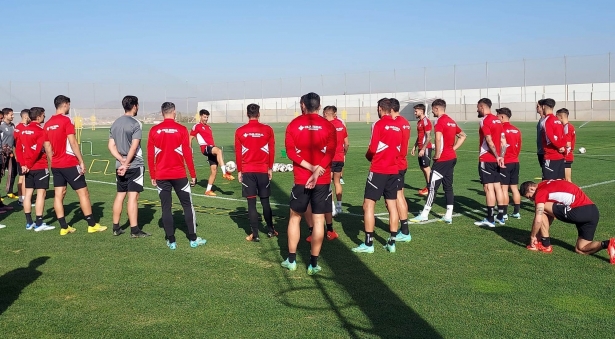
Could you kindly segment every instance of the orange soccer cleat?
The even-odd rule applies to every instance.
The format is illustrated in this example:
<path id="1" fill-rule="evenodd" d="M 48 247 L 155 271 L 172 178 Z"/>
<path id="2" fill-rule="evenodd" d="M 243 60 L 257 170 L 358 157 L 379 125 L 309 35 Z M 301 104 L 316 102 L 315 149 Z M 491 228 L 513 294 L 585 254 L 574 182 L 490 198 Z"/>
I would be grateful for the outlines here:
<path id="1" fill-rule="evenodd" d="M 334 240 L 338 238 L 339 236 L 334 230 L 332 231 L 327 231 L 327 233 L 326 235 L 328 240 Z"/>
<path id="2" fill-rule="evenodd" d="M 609 255 L 610 259 L 610 263 L 615 265 L 615 238 L 611 238 L 609 242 L 609 244 L 607 248 L 607 252 Z"/>
<path id="3" fill-rule="evenodd" d="M 210 190 L 208 191 L 206 191 L 205 194 L 207 196 L 217 196 L 217 194 Z"/>
<path id="4" fill-rule="evenodd" d="M 418 191 L 418 194 L 421 196 L 425 196 L 429 194 L 429 191 L 427 187 L 424 188 Z"/>
<path id="5" fill-rule="evenodd" d="M 231 174 L 227 172 L 227 174 L 226 172 L 223 176 L 224 179 L 231 181 L 235 179 L 235 177 L 231 175 Z"/>

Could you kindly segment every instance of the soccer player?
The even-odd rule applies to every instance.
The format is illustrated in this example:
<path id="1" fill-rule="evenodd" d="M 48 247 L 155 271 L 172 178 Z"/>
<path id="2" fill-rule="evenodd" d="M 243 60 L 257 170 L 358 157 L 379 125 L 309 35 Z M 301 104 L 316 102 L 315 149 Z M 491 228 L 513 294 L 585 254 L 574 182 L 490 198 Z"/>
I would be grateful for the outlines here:
<path id="1" fill-rule="evenodd" d="M 507 219 L 508 207 L 510 200 L 508 190 L 512 192 L 514 208 L 513 214 L 510 216 L 520 220 L 520 209 L 521 197 L 518 188 L 520 166 L 518 157 L 522 146 L 522 135 L 520 130 L 509 122 L 512 114 L 509 108 L 504 107 L 496 110 L 497 115 L 502 123 L 503 132 L 505 136 L 506 143 L 502 147 L 502 151 L 504 158 L 505 167 L 500 169 L 500 175 L 501 187 L 503 195 L 504 215 L 504 219 Z"/>
<path id="2" fill-rule="evenodd" d="M 85 176 L 85 166 L 81 152 L 75 136 L 75 129 L 73 123 L 67 115 L 70 110 L 70 98 L 59 94 L 54 100 L 56 114 L 48 120 L 44 127 L 46 134 L 46 140 L 50 143 L 52 151 L 51 168 L 54 186 L 54 209 L 61 227 L 60 235 L 64 236 L 70 233 L 74 233 L 76 229 L 68 225 L 65 219 L 63 200 L 66 194 L 67 184 L 77 193 L 82 211 L 88 224 L 88 233 L 103 232 L 108 228 L 100 225 L 94 218 Z"/>
<path id="3" fill-rule="evenodd" d="M 217 168 L 220 165 L 223 173 L 223 178 L 229 180 L 234 180 L 234 178 L 228 171 L 227 173 L 222 151 L 219 147 L 215 146 L 211 126 L 207 124 L 210 115 L 209 111 L 203 109 L 199 111 L 200 122 L 194 125 L 190 134 L 189 143 L 191 144 L 193 138 L 196 138 L 201 149 L 201 153 L 207 157 L 209 165 L 210 165 L 211 173 L 209 177 L 205 195 L 212 196 L 216 196 L 212 189 L 216 178 Z"/>
<path id="4" fill-rule="evenodd" d="M 8 161 L 4 167 L 8 170 L 6 190 L 7 188 L 7 197 L 13 199 L 18 199 L 21 194 L 15 195 L 13 192 L 15 179 L 18 175 L 18 166 L 14 151 L 15 141 L 14 134 L 15 126 L 13 122 L 14 117 L 14 113 L 12 109 L 6 109 L 3 113 L 3 118 L 0 124 L 2 151 Z"/>
<path id="5" fill-rule="evenodd" d="M 566 139 L 566 144 L 565 161 L 564 165 L 565 169 L 565 180 L 572 182 L 571 175 L 571 167 L 574 160 L 574 152 L 576 141 L 576 132 L 574 126 L 570 123 L 568 119 L 569 115 L 569 110 L 565 108 L 557 110 L 556 115 L 558 119 L 563 125 L 564 134 Z"/>
<path id="6" fill-rule="evenodd" d="M 318 263 L 318 259 L 324 236 L 325 213 L 332 213 L 331 170 L 331 164 L 336 148 L 336 132 L 334 126 L 324 118 L 318 114 L 320 110 L 320 96 L 312 92 L 301 96 L 300 103 L 302 114 L 292 120 L 287 127 L 285 137 L 285 147 L 288 157 L 293 163 L 294 185 L 291 191 L 290 210 L 288 229 L 288 242 L 289 254 L 287 259 L 280 265 L 290 270 L 296 270 L 296 252 L 298 243 L 300 239 L 300 220 L 310 204 L 312 212 L 313 231 L 311 242 L 311 252 L 310 263 L 307 269 L 308 275 L 314 275 L 322 270 Z"/>
<path id="7" fill-rule="evenodd" d="M 21 133 L 25 127 L 29 124 L 30 120 L 29 115 L 30 109 L 23 109 L 20 114 L 21 118 L 21 122 L 15 126 L 14 132 L 15 146 L 15 152 L 14 152 L 17 164 L 17 169 L 19 177 L 18 180 L 18 186 L 19 204 L 23 205 L 25 190 L 25 177 L 21 167 L 22 161 L 21 157 L 24 151 L 22 145 L 20 141 L 20 137 Z"/>
<path id="8" fill-rule="evenodd" d="M 124 233 L 119 224 L 122 212 L 124 200 L 128 197 L 127 208 L 127 212 L 131 231 L 130 238 L 141 238 L 150 236 L 150 234 L 142 231 L 138 225 L 138 201 L 140 193 L 143 191 L 144 175 L 144 163 L 142 150 L 140 144 L 142 137 L 142 124 L 135 118 L 138 113 L 139 105 L 137 96 L 125 96 L 122 101 L 125 114 L 114 121 L 110 129 L 108 148 L 110 152 L 116 160 L 116 180 L 117 192 L 113 206 L 113 235 L 118 236 Z"/>
<path id="9" fill-rule="evenodd" d="M 336 132 L 336 137 L 337 143 L 335 153 L 331 167 L 332 177 L 335 189 L 336 197 L 336 214 L 342 213 L 342 199 L 343 189 L 341 183 L 341 175 L 343 170 L 345 157 L 349 148 L 349 142 L 347 129 L 342 120 L 337 117 L 337 110 L 336 106 L 326 106 L 323 110 L 323 116 L 334 125 Z M 327 232 L 333 232 L 332 228 L 331 230 Z"/>
<path id="10" fill-rule="evenodd" d="M 55 226 L 50 226 L 43 222 L 43 217 L 46 192 L 49 187 L 49 176 L 48 161 L 51 157 L 52 152 L 50 144 L 46 139 L 45 132 L 41 125 L 45 119 L 45 110 L 40 107 L 32 107 L 29 112 L 31 122 L 22 128 L 19 137 L 20 143 L 23 148 L 20 158 L 22 162 L 22 173 L 25 173 L 25 187 L 24 210 L 26 221 L 26 230 L 42 231 L 53 230 Z M 36 189 L 37 199 L 35 207 L 36 221 L 32 221 L 32 197 Z"/>
<path id="11" fill-rule="evenodd" d="M 206 240 L 196 236 L 196 218 L 192 202 L 191 187 L 196 184 L 196 173 L 187 128 L 175 121 L 176 115 L 175 105 L 170 102 L 166 102 L 161 105 L 161 110 L 164 120 L 159 124 L 153 127 L 149 132 L 147 149 L 148 166 L 152 185 L 157 187 L 161 204 L 163 225 L 166 236 L 167 245 L 172 251 L 177 248 L 172 210 L 172 200 L 171 191 L 174 190 L 182 206 L 185 220 L 190 247 L 195 248 L 206 244 Z M 187 180 L 185 165 L 186 163 L 191 177 L 190 182 Z"/>
<path id="12" fill-rule="evenodd" d="M 561 121 L 556 118 L 553 113 L 553 109 L 556 103 L 553 99 L 542 99 L 542 110 L 545 117 L 542 123 L 541 133 L 542 139 L 542 144 L 544 151 L 544 157 L 545 161 L 542 173 L 542 180 L 561 179 L 565 179 L 565 173 L 564 169 L 565 165 L 564 155 L 566 151 L 566 139 Z"/>
<path id="13" fill-rule="evenodd" d="M 410 154 L 414 157 L 418 149 L 418 160 L 419 166 L 424 175 L 426 183 L 428 186 L 431 170 L 430 166 L 432 157 L 433 144 L 431 142 L 431 138 L 432 124 L 426 113 L 426 108 L 424 104 L 418 104 L 414 106 L 414 113 L 417 120 L 417 138 Z M 428 195 L 429 191 L 427 186 L 419 191 L 418 194 L 424 196 Z"/>
<path id="14" fill-rule="evenodd" d="M 256 197 L 260 198 L 264 218 L 267 225 L 267 236 L 271 238 L 278 235 L 273 225 L 272 212 L 270 204 L 272 169 L 275 156 L 275 138 L 273 130 L 270 126 L 259 122 L 260 114 L 260 106 L 256 104 L 248 104 L 247 109 L 248 123 L 238 128 L 235 133 L 235 153 L 238 175 L 238 179 L 242 186 L 242 195 L 247 199 L 249 220 L 252 233 L 245 239 L 249 241 L 259 242 L 259 225 L 260 221 L 256 207 Z"/>
<path id="15" fill-rule="evenodd" d="M 424 207 L 421 213 L 409 221 L 416 223 L 427 221 L 428 217 L 430 211 L 440 184 L 443 183 L 446 201 L 446 211 L 445 216 L 440 220 L 446 223 L 452 224 L 452 219 L 454 200 L 453 184 L 454 178 L 454 170 L 457 160 L 456 151 L 463 143 L 467 136 L 456 123 L 455 121 L 446 114 L 446 102 L 442 99 L 435 99 L 432 104 L 432 114 L 438 119 L 434 127 L 435 133 L 435 153 L 433 166 L 431 170 L 429 184 L 429 193 Z"/>
<path id="16" fill-rule="evenodd" d="M 397 162 L 399 173 L 399 183 L 398 181 L 396 204 L 401 227 L 396 236 L 396 241 L 407 242 L 411 241 L 411 237 L 408 224 L 408 205 L 404 194 L 405 178 L 408 166 L 407 157 L 411 132 L 411 126 L 407 119 L 400 114 L 400 104 L 398 100 L 394 98 L 390 98 L 391 106 L 391 116 L 401 129 L 402 138 L 400 151 Z"/>
<path id="17" fill-rule="evenodd" d="M 502 128 L 502 123 L 491 111 L 492 101 L 487 98 L 481 98 L 477 104 L 477 109 L 478 117 L 481 118 L 479 125 L 479 159 L 478 174 L 486 196 L 486 203 L 487 207 L 486 218 L 481 221 L 474 222 L 476 226 L 482 226 L 495 227 L 496 220 L 501 225 L 505 225 L 504 214 L 504 196 L 501 188 L 500 179 L 500 169 L 505 167 L 503 154 L 501 150 L 501 145 L 507 143 Z M 493 213 L 498 202 L 497 211 L 497 216 Z"/>
<path id="18" fill-rule="evenodd" d="M 365 242 L 351 251 L 361 253 L 374 253 L 373 243 L 374 239 L 375 215 L 375 204 L 384 196 L 389 215 L 389 228 L 390 236 L 383 248 L 393 254 L 396 250 L 395 245 L 398 228 L 399 217 L 397 204 L 398 194 L 398 186 L 400 182 L 399 159 L 403 140 L 402 129 L 399 121 L 395 121 L 391 115 L 392 111 L 392 104 L 390 99 L 385 98 L 378 100 L 378 114 L 381 119 L 374 123 L 366 158 L 371 164 L 365 187 L 363 208 L 364 218 Z"/>
<path id="19" fill-rule="evenodd" d="M 530 236 L 530 244 L 526 247 L 530 250 L 549 253 L 553 251 L 550 241 L 549 229 L 553 221 L 557 219 L 566 223 L 575 224 L 578 232 L 578 236 L 574 252 L 587 255 L 595 253 L 603 249 L 607 249 L 611 264 L 615 264 L 615 238 L 603 241 L 593 241 L 597 225 L 599 221 L 599 211 L 597 207 L 578 186 L 573 183 L 563 180 L 548 180 L 537 184 L 531 181 L 524 182 L 521 186 L 521 195 L 535 202 L 535 215 Z"/>
<path id="20" fill-rule="evenodd" d="M 539 119 L 537 123 L 537 132 L 536 137 L 537 151 L 537 155 L 538 161 L 542 171 L 544 167 L 544 150 L 542 142 L 542 132 L 543 126 L 542 124 L 544 120 L 545 116 L 542 108 L 542 104 L 544 99 L 542 99 L 537 102 L 536 111 L 539 116 Z"/>

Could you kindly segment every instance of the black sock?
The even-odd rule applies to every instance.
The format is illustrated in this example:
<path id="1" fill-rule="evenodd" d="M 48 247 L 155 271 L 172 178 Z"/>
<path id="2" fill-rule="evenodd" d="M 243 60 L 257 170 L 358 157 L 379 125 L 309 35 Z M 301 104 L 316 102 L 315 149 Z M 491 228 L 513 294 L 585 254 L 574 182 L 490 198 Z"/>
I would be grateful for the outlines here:
<path id="1" fill-rule="evenodd" d="M 498 220 L 502 220 L 504 216 L 505 208 L 506 210 L 506 205 L 498 205 L 498 211 L 497 218 Z"/>
<path id="2" fill-rule="evenodd" d="M 313 229 L 313 227 L 309 227 L 309 234 L 312 235 Z"/>
<path id="3" fill-rule="evenodd" d="M 132 226 L 130 227 L 131 231 L 131 234 L 137 234 L 141 232 L 140 228 L 137 226 Z M 115 225 L 114 226 L 115 228 Z"/>
<path id="4" fill-rule="evenodd" d="M 514 209 L 513 213 L 516 214 L 518 214 L 520 211 L 520 204 L 514 204 Z"/>
<path id="5" fill-rule="evenodd" d="M 259 238 L 259 232 L 258 227 L 252 227 L 252 231 L 253 239 Z"/>
<path id="6" fill-rule="evenodd" d="M 289 253 L 288 258 L 289 263 L 294 263 L 296 260 L 296 253 Z"/>
<path id="7" fill-rule="evenodd" d="M 551 246 L 550 237 L 542 237 L 541 240 L 542 245 L 546 247 Z"/>
<path id="8" fill-rule="evenodd" d="M 93 218 L 92 214 L 91 214 L 87 216 L 85 216 L 85 218 L 87 222 L 89 227 L 95 226 L 96 223 Z"/>
<path id="9" fill-rule="evenodd" d="M 36 225 L 37 227 L 42 225 L 43 223 L 42 215 L 40 216 L 37 215 L 36 218 Z"/>
<path id="10" fill-rule="evenodd" d="M 115 222 L 113 225 L 113 230 L 116 231 L 120 229 L 120 227 L 119 223 L 116 224 Z"/>
<path id="11" fill-rule="evenodd" d="M 318 256 L 311 255 L 310 258 L 310 262 L 312 267 L 316 267 L 317 266 Z"/>
<path id="12" fill-rule="evenodd" d="M 487 220 L 492 223 L 495 221 L 494 216 L 494 206 L 487 206 Z"/>
<path id="13" fill-rule="evenodd" d="M 58 217 L 58 222 L 59 222 L 62 229 L 67 229 L 68 227 L 68 225 L 65 219 L 65 217 L 60 217 L 59 219 Z"/>
<path id="14" fill-rule="evenodd" d="M 508 205 L 504 205 L 504 213 L 503 213 L 504 215 L 508 215 Z"/>
<path id="15" fill-rule="evenodd" d="M 170 236 L 167 236 L 167 240 L 171 243 L 177 242 L 176 241 L 176 239 L 174 235 Z"/>
<path id="16" fill-rule="evenodd" d="M 607 249 L 610 242 L 610 240 L 604 240 L 606 241 L 602 241 L 601 244 L 601 248 L 603 249 Z"/>
<path id="17" fill-rule="evenodd" d="M 365 235 L 365 245 L 369 246 L 373 246 L 373 244 L 374 232 L 366 232 Z"/>
<path id="18" fill-rule="evenodd" d="M 401 233 L 405 235 L 408 235 L 409 233 L 408 221 L 407 219 L 405 220 L 401 220 Z"/>
<path id="19" fill-rule="evenodd" d="M 397 232 L 390 232 L 390 237 L 388 241 L 389 246 L 390 245 L 394 245 L 395 244 Z"/>
<path id="20" fill-rule="evenodd" d="M 28 225 L 31 225 L 33 222 L 32 218 L 31 213 L 25 213 L 26 220 Z"/>
<path id="21" fill-rule="evenodd" d="M 330 224 L 326 224 L 327 230 L 328 232 L 332 232 L 333 230 L 333 225 L 332 223 Z"/>

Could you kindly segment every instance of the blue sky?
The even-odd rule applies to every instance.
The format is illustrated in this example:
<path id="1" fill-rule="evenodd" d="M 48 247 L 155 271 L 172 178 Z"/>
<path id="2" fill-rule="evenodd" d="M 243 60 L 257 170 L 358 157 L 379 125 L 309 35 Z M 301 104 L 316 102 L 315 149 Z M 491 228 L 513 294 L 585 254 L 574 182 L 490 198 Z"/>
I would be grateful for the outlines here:
<path id="1" fill-rule="evenodd" d="M 2 81 L 74 81 L 79 82 L 146 83 L 157 82 L 194 84 L 231 81 L 286 78 L 318 74 L 337 74 L 346 72 L 371 71 L 496 61 L 615 52 L 615 11 L 612 1 L 525 0 L 511 1 L 297 1 L 116 1 L 42 1 L 4 0 L 2 7 L 4 21 L 1 32 L 2 48 L 0 71 Z"/>

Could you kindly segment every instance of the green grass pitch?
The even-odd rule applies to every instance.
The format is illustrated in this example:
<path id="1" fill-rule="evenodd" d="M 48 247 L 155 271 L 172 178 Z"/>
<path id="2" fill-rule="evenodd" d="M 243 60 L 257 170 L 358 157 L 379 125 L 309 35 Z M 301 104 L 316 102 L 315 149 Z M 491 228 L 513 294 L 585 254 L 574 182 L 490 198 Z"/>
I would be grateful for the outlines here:
<path id="1" fill-rule="evenodd" d="M 223 181 L 219 173 L 216 183 L 217 198 L 203 196 L 209 170 L 204 157 L 195 152 L 198 177 L 194 198 L 200 235 L 209 241 L 203 248 L 191 249 L 183 234 L 181 210 L 175 205 L 174 217 L 178 225 L 178 250 L 170 251 L 165 245 L 157 196 L 146 175 L 146 190 L 141 196 L 140 225 L 154 236 L 140 240 L 113 236 L 110 231 L 89 235 L 74 192 L 69 189 L 66 199 L 68 221 L 78 232 L 61 238 L 58 230 L 39 233 L 24 230 L 25 219 L 19 207 L 11 214 L 0 215 L 0 223 L 8 225 L 0 233 L 0 338 L 280 338 L 299 337 L 322 338 L 370 338 L 417 337 L 426 338 L 613 337 L 615 267 L 610 266 L 606 252 L 587 257 L 575 254 L 576 228 L 556 221 L 552 228 L 554 251 L 551 255 L 525 250 L 534 208 L 527 202 L 522 205 L 522 218 L 491 230 L 475 227 L 472 222 L 483 217 L 484 194 L 477 175 L 478 123 L 460 123 L 469 136 L 459 153 L 455 176 L 455 216 L 452 225 L 437 223 L 411 226 L 412 242 L 397 245 L 397 253 L 390 254 L 377 245 L 375 254 L 353 254 L 350 249 L 363 241 L 361 204 L 369 163 L 364 159 L 371 125 L 358 123 L 348 124 L 351 146 L 344 173 L 344 213 L 335 218 L 334 226 L 341 238 L 325 242 L 321 255 L 322 273 L 311 278 L 305 271 L 309 258 L 309 244 L 304 241 L 308 228 L 304 228 L 298 251 L 299 270 L 290 273 L 278 265 L 287 255 L 286 229 L 292 173 L 274 173 L 272 196 L 274 221 L 281 236 L 256 243 L 246 243 L 247 209 L 238 181 Z M 601 241 L 615 235 L 612 192 L 615 187 L 615 144 L 612 134 L 614 123 L 592 122 L 577 131 L 577 147 L 587 147 L 588 153 L 577 157 L 573 167 L 573 178 L 599 207 L 602 217 L 595 237 Z M 111 226 L 112 202 L 115 194 L 114 175 L 87 174 L 94 212 L 103 225 Z M 541 176 L 535 153 L 535 123 L 518 123 L 524 134 L 521 161 L 521 180 L 526 180 Z M 415 194 L 425 184 L 415 158 L 410 158 L 405 192 L 411 213 L 421 210 L 424 199 Z M 108 129 L 84 130 L 82 139 L 92 141 L 96 157 L 85 156 L 87 166 L 95 160 L 112 159 L 106 148 Z M 225 149 L 225 161 L 234 160 L 232 135 L 237 125 L 212 125 L 217 143 Z M 376 222 L 376 245 L 383 244 L 389 231 L 385 219 Z M 289 162 L 280 158 L 285 126 L 276 123 L 277 162 Z M 52 206 L 52 199 L 47 199 L 45 221 L 59 228 Z M 442 191 L 439 192 L 430 219 L 445 211 Z M 105 163 L 97 161 L 91 171 L 103 172 Z M 383 200 L 379 201 L 376 213 L 385 213 Z"/>

